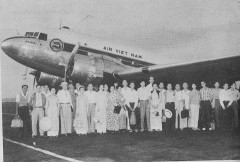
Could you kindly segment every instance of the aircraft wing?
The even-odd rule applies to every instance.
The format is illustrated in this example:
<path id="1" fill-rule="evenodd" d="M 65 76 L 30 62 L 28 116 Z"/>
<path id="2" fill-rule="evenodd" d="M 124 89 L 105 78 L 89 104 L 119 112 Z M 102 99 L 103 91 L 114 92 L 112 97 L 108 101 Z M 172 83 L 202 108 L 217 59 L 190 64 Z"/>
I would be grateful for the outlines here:
<path id="1" fill-rule="evenodd" d="M 228 57 L 216 58 L 209 60 L 197 60 L 195 61 L 163 65 L 154 65 L 146 67 L 137 68 L 133 68 L 127 69 L 123 71 L 116 72 L 113 74 L 116 78 L 121 79 L 136 80 L 141 79 L 143 80 L 151 76 L 160 81 L 171 83 L 181 83 L 187 81 L 190 83 L 197 83 L 203 80 L 213 82 L 221 80 L 222 81 L 226 80 L 227 81 L 233 80 L 235 81 L 240 79 L 240 65 L 239 63 L 240 59 L 239 55 Z"/>

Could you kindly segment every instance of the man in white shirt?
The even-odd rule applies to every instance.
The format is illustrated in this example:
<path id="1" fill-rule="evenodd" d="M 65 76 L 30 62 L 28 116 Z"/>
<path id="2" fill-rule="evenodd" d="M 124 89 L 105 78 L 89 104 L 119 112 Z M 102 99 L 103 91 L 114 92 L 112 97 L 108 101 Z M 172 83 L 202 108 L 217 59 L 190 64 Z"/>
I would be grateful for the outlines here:
<path id="1" fill-rule="evenodd" d="M 222 90 L 220 90 L 219 95 L 219 97 L 220 103 L 223 109 L 223 124 L 222 124 L 224 129 L 226 130 L 230 130 L 231 128 L 231 111 L 232 113 L 231 109 L 232 99 L 230 95 L 230 92 L 228 88 L 228 83 L 225 83 Z"/>
<path id="2" fill-rule="evenodd" d="M 59 90 L 57 94 L 59 102 L 60 108 L 61 127 L 61 134 L 63 134 L 67 136 L 67 134 L 71 134 L 72 132 L 72 108 L 73 106 L 70 93 L 68 90 L 68 86 L 67 82 L 62 82 L 61 84 L 62 90 Z"/>
<path id="3" fill-rule="evenodd" d="M 36 85 L 36 93 L 33 94 L 30 99 L 29 103 L 32 105 L 33 109 L 31 114 L 32 116 L 32 137 L 35 138 L 33 137 L 37 136 L 37 125 L 38 121 L 40 121 L 44 116 L 44 107 L 46 104 L 46 97 L 45 95 L 41 93 L 41 87 L 40 85 Z M 40 129 L 39 128 L 40 136 L 43 136 L 44 134 L 44 132 Z"/>
<path id="4" fill-rule="evenodd" d="M 214 108 L 215 124 L 216 129 L 220 128 L 220 117 L 221 107 L 219 99 L 219 93 L 221 89 L 220 87 L 219 89 L 220 85 L 219 82 L 215 82 L 214 86 L 216 87 L 212 89 L 213 96 L 212 107 L 213 108 Z"/>
<path id="5" fill-rule="evenodd" d="M 175 87 L 175 105 L 176 115 L 175 128 L 178 129 L 178 128 L 182 130 L 183 130 L 184 127 L 183 124 L 186 123 L 187 118 L 184 118 L 184 120 L 181 116 L 181 112 L 183 109 L 183 98 L 182 91 L 180 89 L 180 84 L 176 84 Z M 179 123 L 178 121 L 179 118 Z"/>
<path id="6" fill-rule="evenodd" d="M 124 101 L 124 105 L 127 105 L 127 98 L 129 95 L 130 88 L 128 86 L 128 82 L 125 80 L 124 79 L 122 83 L 123 87 L 121 90 L 121 94 L 123 95 Z M 126 113 L 127 119 L 127 129 L 130 130 L 131 130 L 130 127 L 129 119 L 129 115 L 127 111 Z"/>
<path id="7" fill-rule="evenodd" d="M 140 101 L 140 107 L 141 123 L 141 132 L 145 131 L 144 130 L 144 119 L 146 115 L 147 125 L 147 130 L 150 131 L 151 131 L 150 126 L 150 111 L 149 100 L 151 93 L 145 86 L 145 81 L 143 81 L 139 84 L 141 85 L 140 89 L 139 87 L 137 91 L 138 93 L 138 97 Z"/>
<path id="8" fill-rule="evenodd" d="M 236 129 L 237 131 L 238 127 L 238 119 L 239 121 L 238 116 L 238 101 L 240 97 L 239 91 L 236 89 L 236 83 L 233 83 L 231 86 L 230 91 L 229 89 L 230 93 L 230 96 L 232 101 L 233 101 L 231 105 L 231 107 L 233 114 L 233 121 L 234 129 Z"/>
<path id="9" fill-rule="evenodd" d="M 154 77 L 150 77 L 149 79 L 149 83 L 146 87 L 150 92 L 154 90 L 153 89 Z"/>
<path id="10" fill-rule="evenodd" d="M 87 112 L 88 126 L 88 132 L 91 133 L 95 133 L 95 126 L 94 119 L 95 115 L 96 103 L 96 93 L 97 92 L 93 91 L 93 86 L 92 84 L 88 84 L 88 89 L 84 94 L 87 96 L 88 100 L 88 108 Z"/>
<path id="11" fill-rule="evenodd" d="M 175 129 L 175 121 L 176 117 L 175 104 L 175 93 L 172 89 L 172 85 L 170 82 L 167 86 L 167 90 L 164 92 L 165 98 L 165 109 L 167 109 L 171 111 L 172 113 L 172 117 L 167 119 L 166 122 L 165 127 L 167 132 L 168 131 L 174 131 Z"/>
<path id="12" fill-rule="evenodd" d="M 185 81 L 183 84 L 182 96 L 183 94 L 183 108 L 189 110 L 189 98 L 190 100 L 189 96 L 190 92 L 188 89 L 188 85 Z M 191 122 L 190 116 L 186 118 L 187 119 L 183 121 L 183 128 L 186 128 L 191 126 L 190 120 Z"/>
<path id="13" fill-rule="evenodd" d="M 132 131 L 135 130 L 135 132 L 138 132 L 140 122 L 139 118 L 140 120 L 140 115 L 139 108 L 137 108 L 138 102 L 138 94 L 136 90 L 135 89 L 134 90 L 135 86 L 134 82 L 131 82 L 130 84 L 130 88 L 128 94 L 127 92 L 126 101 L 126 106 L 128 111 L 128 115 L 130 119 L 132 112 L 134 112 L 136 117 L 136 124 L 134 125 L 130 125 Z"/>
<path id="14" fill-rule="evenodd" d="M 27 93 L 28 89 L 28 85 L 22 85 L 22 92 L 16 95 L 16 115 L 19 115 L 23 122 L 23 126 L 24 127 L 20 128 L 20 137 L 26 137 L 30 135 L 31 133 L 31 120 L 29 112 L 29 107 L 28 103 L 30 98 L 29 94 Z"/>

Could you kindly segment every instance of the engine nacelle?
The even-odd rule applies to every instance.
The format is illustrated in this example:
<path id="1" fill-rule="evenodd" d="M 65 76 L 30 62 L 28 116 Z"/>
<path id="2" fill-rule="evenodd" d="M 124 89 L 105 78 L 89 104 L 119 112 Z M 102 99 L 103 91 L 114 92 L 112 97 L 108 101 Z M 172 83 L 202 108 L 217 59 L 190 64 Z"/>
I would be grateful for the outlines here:
<path id="1" fill-rule="evenodd" d="M 72 69 L 70 72 L 69 78 L 77 82 L 84 83 L 90 83 L 88 82 L 95 83 L 99 83 L 103 78 L 103 73 L 104 67 L 103 60 L 91 57 L 91 56 L 82 56 L 77 55 L 74 60 L 74 66 L 73 64 Z"/>
<path id="2" fill-rule="evenodd" d="M 48 85 L 52 87 L 55 87 L 60 85 L 64 80 L 63 78 L 48 74 L 41 72 L 37 77 L 36 75 L 36 80 L 38 84 L 43 85 Z"/>

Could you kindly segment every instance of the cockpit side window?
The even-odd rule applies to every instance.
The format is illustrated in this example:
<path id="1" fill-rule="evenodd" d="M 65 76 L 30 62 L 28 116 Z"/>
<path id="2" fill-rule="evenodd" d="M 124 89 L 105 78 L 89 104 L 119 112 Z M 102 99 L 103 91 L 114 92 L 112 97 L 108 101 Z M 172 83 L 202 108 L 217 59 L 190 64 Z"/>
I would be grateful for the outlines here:
<path id="1" fill-rule="evenodd" d="M 35 32 L 33 36 L 34 37 L 36 37 L 37 38 L 39 34 L 39 32 Z"/>
<path id="2" fill-rule="evenodd" d="M 39 37 L 37 38 L 40 40 L 48 41 L 47 40 L 47 34 L 43 33 L 40 33 Z"/>
<path id="3" fill-rule="evenodd" d="M 26 32 L 25 36 L 28 37 L 33 37 L 34 33 L 32 32 Z"/>

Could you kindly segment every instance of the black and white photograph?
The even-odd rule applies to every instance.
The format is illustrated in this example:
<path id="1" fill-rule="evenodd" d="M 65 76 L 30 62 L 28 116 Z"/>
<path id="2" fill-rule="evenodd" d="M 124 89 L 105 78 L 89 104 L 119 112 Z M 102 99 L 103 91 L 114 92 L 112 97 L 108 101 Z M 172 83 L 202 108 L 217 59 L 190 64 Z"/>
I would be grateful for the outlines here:
<path id="1" fill-rule="evenodd" d="M 105 162 L 128 161 L 240 161 L 240 0 L 40 0 L 0 0 L 0 70 L 0 98 L 2 102 L 0 106 L 0 142 L 0 161 L 9 162 L 83 162 L 101 161 Z"/>

